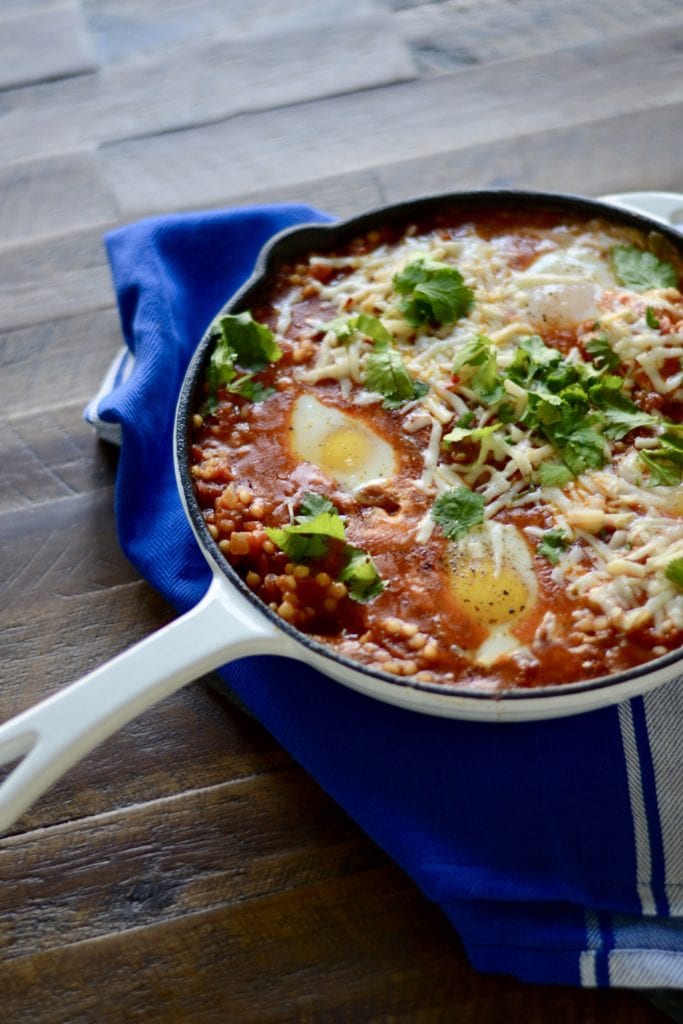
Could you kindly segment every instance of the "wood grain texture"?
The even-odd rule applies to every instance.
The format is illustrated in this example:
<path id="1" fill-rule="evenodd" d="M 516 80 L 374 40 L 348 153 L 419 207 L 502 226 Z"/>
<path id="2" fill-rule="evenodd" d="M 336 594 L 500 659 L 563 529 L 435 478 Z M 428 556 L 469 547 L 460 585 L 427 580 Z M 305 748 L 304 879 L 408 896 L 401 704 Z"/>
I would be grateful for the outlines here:
<path id="1" fill-rule="evenodd" d="M 115 453 L 96 441 L 80 415 L 122 339 L 101 235 L 107 228 L 150 213 L 254 202 L 303 201 L 344 217 L 387 201 L 453 188 L 508 185 L 596 192 L 683 186 L 681 38 L 683 15 L 676 0 L 606 0 L 602 4 L 515 0 L 304 0 L 291 5 L 276 0 L 1 0 L 0 21 L 0 256 L 0 631 L 0 720 L 10 717 L 164 625 L 176 614 L 123 557 L 116 535 L 114 508 Z M 640 993 L 534 986 L 471 970 L 452 925 L 251 718 L 216 692 L 214 675 L 187 687 L 140 716 L 77 764 L 0 841 L 0 1019 L 8 1024 L 117 1024 L 121 1021 L 206 1024 L 328 1023 L 485 1024 L 524 1020 L 532 1024 L 657 1024 L 668 1019 Z"/>
<path id="2" fill-rule="evenodd" d="M 663 1016 L 636 995 L 525 986 L 510 979 L 479 976 L 468 970 L 456 937 L 436 908 L 426 905 L 403 875 L 393 866 L 343 874 L 331 885 L 324 881 L 235 903 L 227 910 L 215 908 L 143 928 L 118 932 L 93 941 L 70 944 L 0 964 L 4 1008 L 14 1024 L 46 1024 L 55 1020 L 84 1024 L 116 1014 L 118 1019 L 169 1022 L 201 1021 L 207 1024 L 283 1024 L 287 1022 L 407 1022 L 480 1024 L 481 1020 L 533 1020 L 571 1024 L 592 1020 L 617 1020 L 622 1024 L 660 1024 Z"/>
<path id="3" fill-rule="evenodd" d="M 683 104 L 676 103 L 655 110 L 623 115 L 576 126 L 529 134 L 517 137 L 385 165 L 374 172 L 386 202 L 398 201 L 421 194 L 472 188 L 524 188 L 553 191 L 563 191 L 592 196 L 608 192 L 638 190 L 643 177 L 643 164 L 647 161 L 649 188 L 674 192 L 681 188 L 681 172 L 678 140 L 683 119 Z"/>
<path id="4" fill-rule="evenodd" d="M 331 176 L 343 165 L 347 174 L 403 160 L 409 151 L 427 159 L 436 154 L 549 130 L 573 127 L 592 121 L 645 112 L 683 101 L 683 58 L 676 36 L 665 30 L 620 35 L 604 46 L 584 45 L 530 59 L 512 60 L 419 82 L 312 102 L 299 107 L 236 117 L 225 123 L 102 147 L 106 177 L 126 217 L 140 211 L 194 207 L 200 194 L 216 195 L 219 177 L 222 197 L 242 196 L 255 189 L 278 188 Z M 232 159 L 229 182 L 222 176 L 222 167 Z M 400 110 L 401 131 L 397 131 L 395 117 Z M 640 159 L 650 164 L 651 154 L 643 152 Z"/>
<path id="5" fill-rule="evenodd" d="M 414 74 L 413 61 L 390 21 L 381 13 L 349 14 L 328 25 L 319 22 L 275 32 L 233 38 L 229 30 L 178 50 L 141 56 L 134 60 L 107 65 L 95 76 L 54 83 L 47 91 L 43 86 L 6 92 L 3 97 L 4 114 L 0 122 L 0 146 L 18 157 L 33 157 L 96 142 L 177 129 L 200 122 L 217 121 L 240 113 L 303 102 L 312 97 L 337 94 L 411 78 Z M 223 173 L 235 162 L 234 152 Z"/>
<path id="6" fill-rule="evenodd" d="M 83 227 L 103 226 L 116 219 L 118 212 L 112 195 L 103 179 L 95 151 L 59 154 L 47 160 L 23 161 L 0 166 L 0 193 L 3 198 L 0 208 L 0 247 L 68 232 Z"/>
<path id="7" fill-rule="evenodd" d="M 527 57 L 579 44 L 599 42 L 616 31 L 615 12 L 612 4 L 596 4 L 591 0 L 574 0 L 570 3 L 548 3 L 544 0 L 519 0 L 515 3 L 495 2 L 474 3 L 470 0 L 444 0 L 446 2 L 411 5 L 402 10 L 396 19 L 403 37 L 410 47 L 423 74 L 430 75 L 442 74 L 454 69 L 518 57 Z M 620 31 L 636 31 L 669 25 L 680 33 L 681 6 L 678 0 L 625 0 L 620 6 L 618 26 Z"/>
<path id="8" fill-rule="evenodd" d="M 0 90 L 32 83 L 46 82 L 82 74 L 95 69 L 95 63 L 90 41 L 83 24 L 80 9 L 70 5 L 34 11 L 13 12 L 11 3 L 9 13 L 4 4 L 0 16 Z"/>
<path id="9" fill-rule="evenodd" d="M 350 6 L 347 0 L 299 0 L 294 4 L 285 4 L 280 0 L 230 0 L 229 4 L 206 0 L 145 0 L 144 5 L 137 0 L 82 0 L 83 15 L 98 54 L 104 62 L 120 61 L 139 54 L 185 47 L 191 42 L 229 31 L 232 39 L 257 32 L 275 34 L 286 31 L 310 29 L 311 22 L 333 24 L 348 17 Z M 354 14 L 385 13 L 386 5 L 379 0 L 360 0 L 352 5 Z"/>
<path id="10" fill-rule="evenodd" d="M 104 225 L 57 236 L 46 246 L 43 241 L 23 242 L 0 248 L 0 332 L 111 307 L 115 300 L 102 235 Z M 113 221 L 108 227 L 116 226 Z"/>
<path id="11" fill-rule="evenodd" d="M 106 368 L 123 344 L 117 311 L 112 307 L 77 316 L 45 320 L 33 326 L 0 332 L 0 368 L 3 384 L 3 412 L 6 417 L 23 416 L 39 411 L 53 410 L 64 402 L 79 403 L 73 418 L 80 419 L 80 411 L 97 390 Z M 31 305 L 34 318 L 50 317 L 50 307 Z M 113 303 L 113 293 L 106 289 L 102 294 Z M 28 246 L 23 252 L 30 253 Z"/>

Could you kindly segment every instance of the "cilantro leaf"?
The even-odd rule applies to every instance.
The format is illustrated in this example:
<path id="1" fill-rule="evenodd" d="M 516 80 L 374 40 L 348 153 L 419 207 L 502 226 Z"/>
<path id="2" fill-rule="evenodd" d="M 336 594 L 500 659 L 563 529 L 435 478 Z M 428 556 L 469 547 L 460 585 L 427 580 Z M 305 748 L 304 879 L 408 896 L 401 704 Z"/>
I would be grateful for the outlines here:
<path id="1" fill-rule="evenodd" d="M 320 328 L 324 333 L 331 332 L 335 334 L 339 340 L 345 343 L 351 340 L 355 331 L 354 323 L 355 317 L 349 317 L 341 315 L 331 320 L 320 325 Z"/>
<path id="2" fill-rule="evenodd" d="M 280 528 L 266 528 L 267 535 L 292 561 L 299 562 L 322 557 L 328 553 L 330 541 L 345 542 L 344 521 L 333 504 L 322 495 L 308 491 L 303 496 L 294 522 Z M 338 579 L 347 584 L 348 596 L 355 601 L 364 602 L 370 601 L 385 589 L 372 557 L 361 549 L 345 545 L 343 552 L 345 563 Z"/>
<path id="3" fill-rule="evenodd" d="M 647 326 L 654 330 L 660 329 L 660 322 L 656 315 L 652 306 L 648 306 L 646 309 L 646 315 L 645 317 Z"/>
<path id="4" fill-rule="evenodd" d="M 235 381 L 237 375 L 236 364 L 252 370 L 260 370 L 269 362 L 275 362 L 281 358 L 282 352 L 269 328 L 254 320 L 249 312 L 236 315 L 227 315 L 218 318 L 212 326 L 215 341 L 206 371 L 205 378 L 209 393 L 205 407 L 209 413 L 215 412 L 217 405 L 217 391 L 221 386 L 252 401 L 262 401 L 274 391 L 252 380 L 253 374 L 247 374 Z"/>
<path id="5" fill-rule="evenodd" d="M 438 496 L 432 508 L 431 517 L 442 529 L 448 539 L 456 541 L 462 537 L 474 526 L 478 525 L 484 521 L 484 500 L 483 495 L 470 491 L 467 486 L 447 491 Z"/>
<path id="6" fill-rule="evenodd" d="M 474 293 L 464 282 L 463 277 L 457 269 L 446 264 L 421 256 L 411 262 L 393 278 L 393 285 L 396 291 L 404 297 L 401 303 L 401 310 L 405 318 L 412 327 L 419 327 L 426 323 L 442 325 L 454 323 L 471 310 L 474 300 Z"/>
<path id="7" fill-rule="evenodd" d="M 489 405 L 499 401 L 503 394 L 502 382 L 498 374 L 495 347 L 491 341 L 483 335 L 479 335 L 467 342 L 457 354 L 453 363 L 453 372 L 459 375 L 478 395 L 482 400 L 484 404 Z"/>
<path id="8" fill-rule="evenodd" d="M 299 513 L 295 517 L 295 522 L 280 528 L 266 528 L 266 532 L 271 541 L 295 562 L 321 557 L 327 553 L 330 540 L 345 541 L 345 530 L 343 520 L 332 503 L 320 495 L 309 492 L 302 499 Z"/>
<path id="9" fill-rule="evenodd" d="M 664 486 L 675 486 L 681 482 L 683 466 L 683 440 L 674 432 L 668 431 L 659 438 L 659 447 L 655 449 L 641 450 L 638 454 L 640 459 L 647 467 L 655 483 Z"/>
<path id="10" fill-rule="evenodd" d="M 368 354 L 365 363 L 363 377 L 364 385 L 370 390 L 383 395 L 385 399 L 383 404 L 388 408 L 396 408 L 409 401 L 422 397 L 428 390 L 428 386 L 424 382 L 413 379 L 409 374 L 399 352 L 389 343 L 381 339 L 374 343 L 373 351 Z"/>
<path id="11" fill-rule="evenodd" d="M 677 287 L 679 274 L 672 263 L 660 259 L 652 253 L 631 245 L 618 245 L 611 250 L 610 257 L 613 271 L 618 283 L 639 292 L 662 288 Z"/>
<path id="12" fill-rule="evenodd" d="M 562 551 L 566 550 L 569 544 L 568 538 L 564 531 L 554 529 L 546 532 L 537 548 L 537 554 L 544 557 L 554 565 L 559 562 L 559 556 Z"/>
<path id="13" fill-rule="evenodd" d="M 332 502 L 324 496 L 314 492 L 306 492 L 302 497 L 299 508 L 299 512 L 295 518 L 298 523 L 325 513 L 332 515 L 338 514 L 336 509 Z"/>
<path id="14" fill-rule="evenodd" d="M 394 340 L 391 334 L 378 318 L 367 314 L 362 313 L 351 317 L 345 317 L 341 316 L 324 325 L 325 329 L 333 331 L 341 341 L 349 341 L 355 332 L 360 332 L 374 341 L 392 345 Z"/>
<path id="15" fill-rule="evenodd" d="M 222 334 L 216 341 L 210 357 L 205 376 L 206 382 L 214 396 L 219 387 L 230 383 L 236 375 L 235 365 L 235 352 Z"/>
<path id="16" fill-rule="evenodd" d="M 665 572 L 666 578 L 675 584 L 679 589 L 683 590 L 683 558 L 678 558 L 671 561 L 667 566 Z"/>
<path id="17" fill-rule="evenodd" d="M 541 486 L 548 487 L 563 487 L 573 478 L 573 474 L 569 467 L 565 465 L 557 463 L 543 463 L 539 466 L 537 475 Z"/>
<path id="18" fill-rule="evenodd" d="M 480 441 L 489 436 L 503 426 L 500 422 L 483 427 L 475 428 L 466 428 L 455 425 L 451 431 L 443 438 L 444 442 L 449 443 L 455 443 L 466 440 L 469 441 Z"/>
<path id="19" fill-rule="evenodd" d="M 677 486 L 682 480 L 681 467 L 665 457 L 664 459 L 658 456 L 658 452 L 649 452 L 644 450 L 639 452 L 639 459 L 648 469 L 654 485 L 667 486 Z"/>
<path id="20" fill-rule="evenodd" d="M 337 579 L 347 584 L 349 597 L 358 602 L 365 603 L 377 597 L 384 589 L 384 585 L 371 556 L 361 549 L 347 546 L 345 551 L 348 561 Z"/>
<path id="21" fill-rule="evenodd" d="M 226 389 L 231 393 L 238 394 L 254 403 L 261 402 L 275 393 L 275 388 L 269 386 L 265 386 L 254 379 L 254 374 L 246 374 L 228 384 Z"/>
<path id="22" fill-rule="evenodd" d="M 546 377 L 549 370 L 557 368 L 562 361 L 562 356 L 559 350 L 546 345 L 538 335 L 534 335 L 520 339 L 513 361 L 509 368 L 508 373 L 512 380 L 521 385 L 527 385 L 540 377 Z M 563 379 L 559 386 L 566 386 L 571 380 Z"/>
<path id="23" fill-rule="evenodd" d="M 612 349 L 606 336 L 602 335 L 591 338 L 587 341 L 585 347 L 587 352 L 592 355 L 594 364 L 600 369 L 613 369 L 621 363 L 619 357 Z"/>
<path id="24" fill-rule="evenodd" d="M 227 315 L 219 318 L 218 323 L 222 340 L 232 349 L 236 362 L 248 369 L 261 369 L 268 363 L 278 361 L 282 355 L 282 351 L 277 343 L 273 334 L 268 327 L 254 320 L 250 312 L 244 312 L 237 315 Z"/>
<path id="25" fill-rule="evenodd" d="M 579 425 L 572 428 L 560 427 L 551 437 L 565 463 L 576 477 L 589 468 L 601 468 L 605 463 L 604 441 L 601 434 L 590 426 Z"/>
<path id="26" fill-rule="evenodd" d="M 642 411 L 636 405 L 623 395 L 601 389 L 590 394 L 599 410 L 597 420 L 603 424 L 603 432 L 606 437 L 616 440 L 620 440 L 632 430 L 641 427 L 651 427 L 657 425 L 659 421 L 656 417 Z"/>

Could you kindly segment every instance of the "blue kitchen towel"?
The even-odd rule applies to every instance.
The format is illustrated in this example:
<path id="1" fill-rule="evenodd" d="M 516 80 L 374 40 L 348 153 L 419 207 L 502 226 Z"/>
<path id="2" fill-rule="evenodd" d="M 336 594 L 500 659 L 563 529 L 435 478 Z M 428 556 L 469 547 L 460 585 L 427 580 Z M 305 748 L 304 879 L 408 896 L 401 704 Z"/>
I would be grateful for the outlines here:
<path id="1" fill-rule="evenodd" d="M 565 719 L 513 724 L 492 724 L 431 717 L 373 701 L 300 664 L 273 657 L 251 657 L 221 671 L 232 690 L 304 768 L 416 882 L 428 898 L 438 902 L 459 932 L 472 963 L 480 970 L 511 973 L 525 980 L 579 985 L 683 988 L 683 787 L 681 783 L 683 685 L 675 681 L 621 705 Z M 189 360 L 209 321 L 250 273 L 261 245 L 274 233 L 296 223 L 329 220 L 325 215 L 303 206 L 274 206 L 154 218 L 115 231 L 106 237 L 128 354 L 118 362 L 86 415 L 123 441 L 116 488 L 117 521 L 122 548 L 139 571 L 181 612 L 195 604 L 206 590 L 210 573 L 184 515 L 174 479 L 172 428 L 177 395 Z"/>

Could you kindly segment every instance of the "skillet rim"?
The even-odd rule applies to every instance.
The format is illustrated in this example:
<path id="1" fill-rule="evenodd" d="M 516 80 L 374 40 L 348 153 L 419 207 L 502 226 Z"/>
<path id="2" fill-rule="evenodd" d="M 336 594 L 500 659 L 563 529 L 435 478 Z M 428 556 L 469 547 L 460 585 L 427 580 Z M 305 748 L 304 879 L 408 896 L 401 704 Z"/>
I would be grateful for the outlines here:
<path id="1" fill-rule="evenodd" d="M 577 194 L 513 189 L 483 189 L 430 194 L 374 208 L 345 220 L 304 223 L 287 228 L 272 236 L 260 251 L 251 274 L 239 289 L 228 299 L 205 329 L 187 367 L 178 398 L 174 428 L 176 463 L 186 513 L 190 518 L 198 543 L 209 553 L 211 562 L 253 607 L 291 640 L 306 647 L 317 656 L 374 681 L 396 688 L 495 705 L 548 699 L 548 703 L 558 707 L 583 693 L 615 689 L 640 678 L 663 672 L 683 661 L 683 647 L 638 665 L 590 680 L 530 687 L 488 690 L 447 683 L 429 683 L 380 671 L 339 653 L 285 621 L 256 596 L 226 559 L 208 530 L 195 494 L 190 471 L 191 417 L 197 406 L 212 340 L 211 325 L 219 316 L 246 310 L 277 265 L 290 261 L 296 253 L 310 253 L 312 248 L 332 248 L 373 227 L 399 223 L 435 212 L 441 208 L 469 208 L 478 210 L 496 205 L 518 209 L 522 203 L 529 209 L 543 209 L 587 217 L 594 216 L 616 223 L 663 235 L 681 252 L 683 248 L 682 233 L 648 215 Z M 657 686 L 676 678 L 676 671 L 653 684 Z M 621 698 L 604 701 L 605 706 Z"/>

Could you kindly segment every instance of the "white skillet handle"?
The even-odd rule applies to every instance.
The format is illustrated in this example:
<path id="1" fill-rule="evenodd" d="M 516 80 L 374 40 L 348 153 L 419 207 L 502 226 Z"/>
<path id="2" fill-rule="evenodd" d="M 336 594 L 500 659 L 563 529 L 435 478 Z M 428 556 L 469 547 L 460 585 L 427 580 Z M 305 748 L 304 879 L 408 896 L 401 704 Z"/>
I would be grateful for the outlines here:
<path id="1" fill-rule="evenodd" d="M 679 230 L 683 230 L 683 194 L 668 192 L 644 191 L 646 192 L 633 192 L 604 195 L 599 197 L 604 201 L 653 217 Z"/>
<path id="2" fill-rule="evenodd" d="M 203 674 L 227 662 L 250 654 L 283 653 L 288 646 L 285 638 L 216 575 L 201 603 L 156 633 L 39 704 L 0 726 L 0 766 L 24 757 L 0 786 L 0 834 L 6 831 L 17 818 L 65 772 L 94 747 L 148 707 Z"/>

